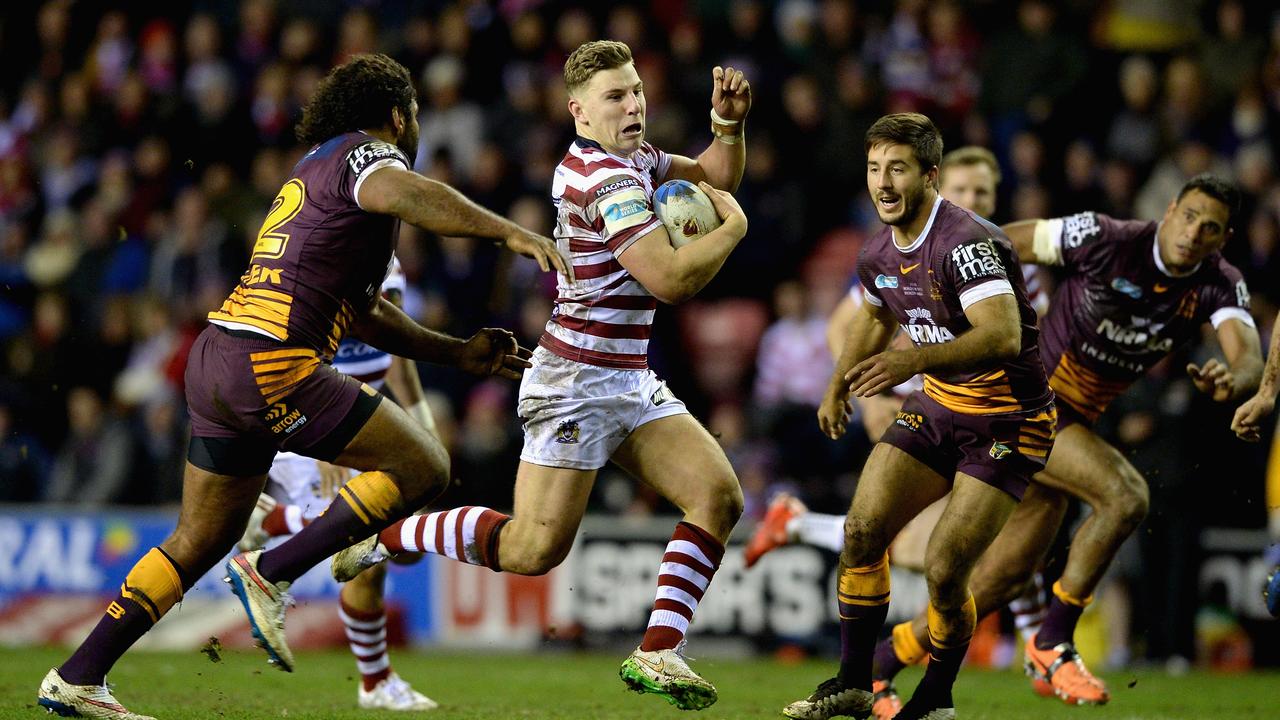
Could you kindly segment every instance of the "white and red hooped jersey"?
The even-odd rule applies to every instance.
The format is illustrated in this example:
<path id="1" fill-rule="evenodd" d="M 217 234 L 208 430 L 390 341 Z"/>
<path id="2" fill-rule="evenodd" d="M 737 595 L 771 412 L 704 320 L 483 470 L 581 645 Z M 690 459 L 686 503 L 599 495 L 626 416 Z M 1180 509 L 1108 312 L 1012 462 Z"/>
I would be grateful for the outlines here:
<path id="1" fill-rule="evenodd" d="M 578 137 L 555 171 L 552 194 L 558 212 L 554 235 L 560 248 L 568 251 L 577 279 L 571 283 L 560 276 L 555 309 L 538 344 L 559 357 L 587 364 L 618 369 L 647 369 L 647 347 L 657 300 L 623 268 L 616 258 L 634 242 L 661 225 L 652 208 L 653 188 L 664 179 L 671 165 L 670 156 L 645 142 L 631 157 L 613 156 L 593 141 Z"/>
<path id="2" fill-rule="evenodd" d="M 335 354 L 332 363 L 335 370 L 368 384 L 375 389 L 381 389 L 387 372 L 392 362 L 392 356 L 349 335 L 341 341 Z M 406 289 L 407 281 L 397 258 L 393 256 L 385 279 L 381 287 L 383 295 L 393 291 L 403 294 Z"/>

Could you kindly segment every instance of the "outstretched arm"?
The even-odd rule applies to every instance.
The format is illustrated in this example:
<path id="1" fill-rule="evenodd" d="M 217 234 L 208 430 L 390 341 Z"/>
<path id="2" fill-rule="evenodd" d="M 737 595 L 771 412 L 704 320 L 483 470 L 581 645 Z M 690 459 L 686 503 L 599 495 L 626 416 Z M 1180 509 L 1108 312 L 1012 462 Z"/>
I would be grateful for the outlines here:
<path id="1" fill-rule="evenodd" d="M 1232 422 L 1232 430 L 1242 439 L 1249 441 L 1260 441 L 1262 425 L 1274 410 L 1277 393 L 1280 389 L 1280 315 L 1277 316 L 1277 324 L 1273 326 L 1268 355 L 1265 365 L 1260 375 L 1260 380 L 1255 394 L 1237 409 Z"/>
<path id="2" fill-rule="evenodd" d="M 532 232 L 476 204 L 448 185 L 397 167 L 384 167 L 370 173 L 360 186 L 358 200 L 360 207 L 368 212 L 391 215 L 420 228 L 442 235 L 490 238 L 502 242 L 513 251 L 534 258 L 544 271 L 553 268 L 572 279 L 572 268 L 550 239 Z"/>
<path id="3" fill-rule="evenodd" d="M 455 366 L 468 372 L 480 375 L 498 375 L 511 379 L 519 379 L 523 370 L 531 366 L 529 350 L 519 347 L 512 333 L 505 330 L 489 328 L 482 329 L 466 341 L 430 330 L 416 323 L 386 298 L 380 298 L 363 316 L 358 318 L 352 330 L 365 342 L 391 354 L 431 363 Z"/>

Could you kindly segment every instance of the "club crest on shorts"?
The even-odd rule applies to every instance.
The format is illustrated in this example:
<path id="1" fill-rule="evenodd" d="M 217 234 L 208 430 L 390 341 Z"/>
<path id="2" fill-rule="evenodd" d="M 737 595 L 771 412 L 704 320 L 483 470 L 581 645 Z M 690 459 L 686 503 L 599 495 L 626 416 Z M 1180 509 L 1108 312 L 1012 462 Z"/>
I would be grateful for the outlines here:
<path id="1" fill-rule="evenodd" d="M 567 420 L 560 423 L 555 432 L 555 442 L 563 444 L 578 444 L 580 435 L 580 427 L 577 421 L 573 420 Z"/>
<path id="2" fill-rule="evenodd" d="M 990 457 L 996 460 L 1000 460 L 1009 455 L 1012 451 L 1008 446 L 998 441 L 994 441 L 989 451 Z"/>

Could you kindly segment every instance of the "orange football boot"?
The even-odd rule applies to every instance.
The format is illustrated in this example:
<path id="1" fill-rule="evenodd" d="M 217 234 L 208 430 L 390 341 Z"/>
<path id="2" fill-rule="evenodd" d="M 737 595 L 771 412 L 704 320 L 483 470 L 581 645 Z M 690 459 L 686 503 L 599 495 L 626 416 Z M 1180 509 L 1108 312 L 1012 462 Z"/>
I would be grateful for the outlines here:
<path id="1" fill-rule="evenodd" d="M 771 501 L 763 518 L 757 526 L 744 551 L 745 567 L 750 568 L 765 554 L 790 542 L 787 532 L 788 521 L 808 508 L 798 499 L 787 493 L 779 493 Z"/>
<path id="2" fill-rule="evenodd" d="M 873 696 L 872 716 L 877 720 L 892 720 L 901 711 L 903 704 L 891 680 L 873 680 L 872 688 Z"/>
<path id="3" fill-rule="evenodd" d="M 1049 683 L 1054 694 L 1070 705 L 1102 705 L 1108 702 L 1109 694 L 1104 683 L 1089 672 L 1071 642 L 1061 643 L 1051 649 L 1043 650 L 1037 648 L 1035 641 L 1037 636 L 1033 635 L 1027 642 L 1025 648 L 1027 674 L 1033 678 Z"/>

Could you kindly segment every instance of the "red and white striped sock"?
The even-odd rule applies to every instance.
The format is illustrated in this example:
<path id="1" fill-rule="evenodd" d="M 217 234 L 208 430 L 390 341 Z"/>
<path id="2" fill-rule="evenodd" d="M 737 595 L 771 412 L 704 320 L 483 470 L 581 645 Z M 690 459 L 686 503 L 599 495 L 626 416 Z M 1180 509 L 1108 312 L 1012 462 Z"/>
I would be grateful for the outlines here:
<path id="1" fill-rule="evenodd" d="M 370 691 L 389 675 L 391 670 L 386 643 L 386 610 L 364 611 L 350 607 L 345 601 L 340 601 L 339 615 L 345 627 L 345 632 L 351 650 L 356 659 L 356 665 L 362 677 L 362 684 L 365 691 Z"/>
<path id="2" fill-rule="evenodd" d="M 724 545 L 706 531 L 687 522 L 682 522 L 677 525 L 674 533 L 666 548 L 659 571 L 657 595 L 640 650 L 647 651 L 676 648 L 686 633 L 694 613 L 717 569 L 724 553 Z"/>
<path id="3" fill-rule="evenodd" d="M 278 504 L 263 519 L 262 527 L 271 537 L 275 537 L 295 534 L 308 525 L 310 521 L 304 517 L 301 506 Z"/>
<path id="4" fill-rule="evenodd" d="M 503 525 L 511 518 L 507 515 L 481 506 L 466 506 L 460 508 L 409 517 L 388 527 L 379 534 L 379 541 L 393 554 L 404 552 L 425 552 L 444 556 L 470 564 L 482 565 L 498 571 L 498 536 Z"/>

